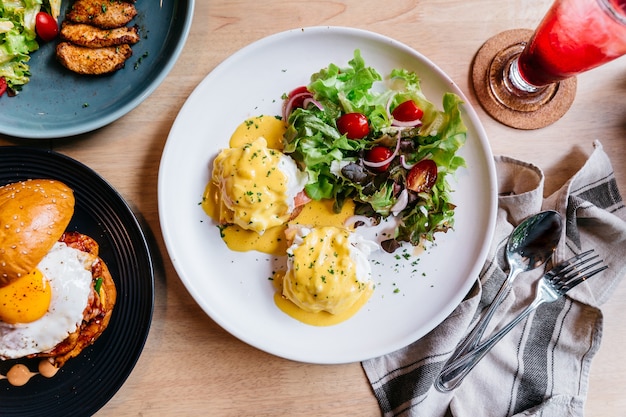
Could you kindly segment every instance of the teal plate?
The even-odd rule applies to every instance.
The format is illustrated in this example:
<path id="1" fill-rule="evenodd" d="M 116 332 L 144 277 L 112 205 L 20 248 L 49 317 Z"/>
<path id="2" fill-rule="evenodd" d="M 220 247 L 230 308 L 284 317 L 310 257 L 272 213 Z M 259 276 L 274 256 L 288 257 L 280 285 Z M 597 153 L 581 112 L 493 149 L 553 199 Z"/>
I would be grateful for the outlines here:
<path id="1" fill-rule="evenodd" d="M 93 131 L 110 123 L 125 115 L 141 103 L 161 84 L 176 62 L 184 46 L 190 30 L 194 7 L 194 0 L 139 0 L 135 3 L 138 13 L 130 24 L 138 26 L 142 40 L 133 46 L 133 55 L 126 63 L 125 67 L 110 75 L 102 76 L 81 76 L 64 69 L 55 59 L 56 40 L 42 45 L 34 54 L 30 54 L 31 80 L 16 97 L 9 97 L 5 94 L 0 99 L 0 134 L 21 138 L 44 139 L 67 137 Z M 62 17 L 72 1 L 64 0 L 62 4 Z"/>

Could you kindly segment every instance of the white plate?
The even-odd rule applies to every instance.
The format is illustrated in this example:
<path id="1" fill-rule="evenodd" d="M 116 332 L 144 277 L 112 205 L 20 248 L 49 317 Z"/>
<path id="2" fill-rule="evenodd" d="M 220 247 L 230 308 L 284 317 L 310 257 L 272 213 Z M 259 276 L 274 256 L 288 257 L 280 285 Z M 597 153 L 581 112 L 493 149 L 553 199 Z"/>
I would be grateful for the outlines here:
<path id="1" fill-rule="evenodd" d="M 401 67 L 415 71 L 421 76 L 424 93 L 435 103 L 441 103 L 442 94 L 448 91 L 464 96 L 455 83 L 423 55 L 392 39 L 366 31 L 335 27 L 313 27 L 279 33 L 254 43 L 236 53 L 213 70 L 192 93 L 178 115 L 167 140 L 160 166 L 158 195 L 161 226 L 168 252 L 179 276 L 194 299 L 214 321 L 244 342 L 277 356 L 299 361 L 325 364 L 355 362 L 390 353 L 419 339 L 445 319 L 464 297 L 477 277 L 486 256 L 495 222 L 497 200 L 494 162 L 485 133 L 473 109 L 464 104 L 464 120 L 468 128 L 467 141 L 461 152 L 469 168 L 459 170 L 454 181 L 453 202 L 457 205 L 455 230 L 438 236 L 436 246 L 414 259 L 398 259 L 393 255 L 381 252 L 372 263 L 377 286 L 374 294 L 366 306 L 349 321 L 330 327 L 318 327 L 302 324 L 283 313 L 274 304 L 272 283 L 268 279 L 281 260 L 256 252 L 243 253 L 230 251 L 222 241 L 215 224 L 203 212 L 199 204 L 210 175 L 210 163 L 221 148 L 227 147 L 231 134 L 246 118 L 261 115 L 279 115 L 281 111 L 281 95 L 295 87 L 308 83 L 310 75 L 332 62 L 344 67 L 359 48 L 367 66 L 375 67 L 384 77 L 394 68 Z"/>

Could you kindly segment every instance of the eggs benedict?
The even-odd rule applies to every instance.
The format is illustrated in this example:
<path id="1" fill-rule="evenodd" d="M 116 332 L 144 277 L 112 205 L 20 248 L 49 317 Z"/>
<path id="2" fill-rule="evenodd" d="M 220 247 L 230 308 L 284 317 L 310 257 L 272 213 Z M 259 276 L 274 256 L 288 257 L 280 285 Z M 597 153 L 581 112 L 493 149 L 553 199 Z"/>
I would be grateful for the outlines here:
<path id="1" fill-rule="evenodd" d="M 297 209 L 306 197 L 303 191 L 307 181 L 307 175 L 299 169 L 294 160 L 278 150 L 269 148 L 265 137 L 260 137 L 239 147 L 232 147 L 222 150 L 214 160 L 211 180 L 216 187 L 219 210 L 219 223 L 223 225 L 235 224 L 243 229 L 262 234 L 270 228 L 281 225 L 297 215 Z"/>
<path id="2" fill-rule="evenodd" d="M 73 215 L 75 200 L 73 192 L 67 185 L 55 180 L 39 179 L 24 181 L 0 187 L 0 360 L 39 357 L 47 357 L 57 367 L 63 366 L 67 360 L 78 355 L 84 348 L 92 344 L 107 327 L 115 304 L 117 293 L 113 279 L 105 263 L 99 256 L 99 246 L 95 240 L 77 232 L 65 232 Z"/>
<path id="3" fill-rule="evenodd" d="M 282 295 L 302 310 L 313 313 L 326 312 L 336 315 L 348 310 L 363 297 L 369 298 L 373 289 L 373 282 L 371 278 L 371 268 L 368 258 L 371 252 L 377 249 L 378 245 L 345 228 L 330 226 L 310 228 L 300 226 L 290 230 L 292 243 L 287 250 L 287 270 L 284 276 L 282 286 Z"/>

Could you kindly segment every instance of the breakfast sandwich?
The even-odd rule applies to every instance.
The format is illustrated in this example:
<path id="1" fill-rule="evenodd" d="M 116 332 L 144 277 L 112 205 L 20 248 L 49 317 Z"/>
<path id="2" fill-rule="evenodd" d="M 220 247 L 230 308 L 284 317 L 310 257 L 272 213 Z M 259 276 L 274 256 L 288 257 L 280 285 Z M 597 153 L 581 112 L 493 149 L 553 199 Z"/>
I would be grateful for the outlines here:
<path id="1" fill-rule="evenodd" d="M 75 198 L 71 189 L 59 181 L 43 179 L 18 182 L 0 187 L 0 356 L 1 360 L 39 357 L 47 358 L 58 368 L 93 343 L 108 326 L 116 300 L 117 293 L 114 281 L 105 263 L 99 256 L 99 245 L 93 238 L 77 232 L 65 231 L 74 213 Z"/>

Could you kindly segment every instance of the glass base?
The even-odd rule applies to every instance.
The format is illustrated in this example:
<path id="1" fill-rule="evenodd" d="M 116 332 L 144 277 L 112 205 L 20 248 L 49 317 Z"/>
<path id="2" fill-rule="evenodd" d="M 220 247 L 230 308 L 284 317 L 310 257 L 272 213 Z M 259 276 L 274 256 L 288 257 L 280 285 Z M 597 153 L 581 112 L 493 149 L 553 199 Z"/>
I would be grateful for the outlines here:
<path id="1" fill-rule="evenodd" d="M 503 105 L 513 110 L 524 112 L 534 112 L 552 100 L 558 90 L 558 84 L 554 84 L 542 87 L 535 87 L 526 83 L 521 77 L 517 68 L 516 60 L 523 50 L 527 42 L 519 42 L 504 49 L 497 53 L 494 57 L 489 68 L 489 86 L 494 97 Z"/>
<path id="2" fill-rule="evenodd" d="M 559 120 L 567 111 L 574 100 L 576 88 L 576 78 L 572 78 L 551 86 L 544 88 L 533 87 L 524 89 L 518 88 L 524 83 L 520 81 L 512 94 L 504 83 L 504 69 L 508 70 L 512 62 L 532 35 L 533 31 L 525 29 L 517 29 L 503 32 L 489 39 L 479 50 L 472 63 L 472 80 L 477 99 L 485 111 L 496 120 L 508 126 L 520 129 L 536 129 L 545 127 Z M 496 82 L 490 82 L 494 77 Z"/>

